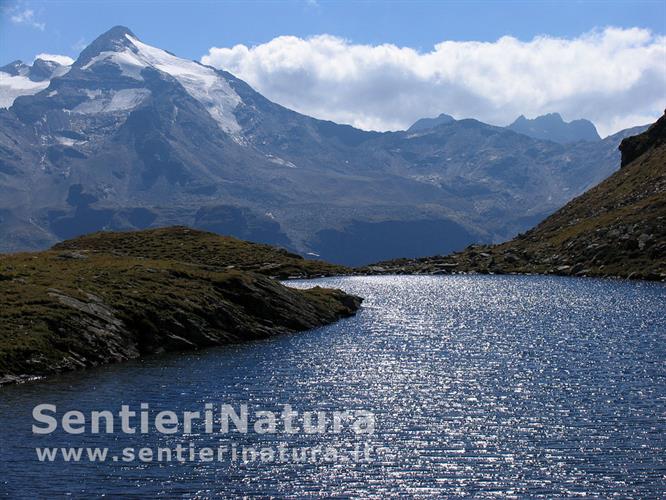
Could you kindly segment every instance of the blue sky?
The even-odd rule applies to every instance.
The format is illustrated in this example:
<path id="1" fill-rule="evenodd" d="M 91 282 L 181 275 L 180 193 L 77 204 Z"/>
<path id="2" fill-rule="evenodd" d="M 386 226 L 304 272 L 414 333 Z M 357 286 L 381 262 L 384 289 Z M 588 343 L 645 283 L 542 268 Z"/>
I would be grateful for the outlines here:
<path id="1" fill-rule="evenodd" d="M 240 43 L 250 46 L 266 42 L 279 35 L 294 35 L 302 37 L 325 33 L 335 35 L 360 44 L 391 43 L 424 51 L 443 40 L 493 41 L 506 34 L 525 40 L 544 34 L 557 37 L 572 37 L 593 29 L 607 26 L 647 28 L 656 33 L 666 34 L 666 1 L 444 1 L 313 1 L 301 0 L 279 1 L 226 1 L 56 0 L 0 0 L 3 8 L 0 24 L 0 64 L 16 59 L 31 60 L 36 53 L 47 52 L 76 56 L 82 47 L 111 26 L 121 24 L 129 27 L 144 40 L 185 57 L 198 59 L 212 46 L 230 46 Z M 33 11 L 32 18 L 12 23 L 12 17 L 26 11 Z"/>
<path id="2" fill-rule="evenodd" d="M 0 0 L 0 65 L 18 59 L 30 62 L 40 52 L 74 57 L 105 30 L 119 24 L 127 26 L 144 42 L 234 73 L 271 100 L 309 115 L 370 130 L 396 130 L 406 128 L 415 120 L 445 112 L 459 119 L 471 117 L 496 125 L 506 125 L 522 114 L 531 117 L 559 111 L 566 121 L 584 117 L 593 121 L 602 136 L 656 120 L 666 107 L 666 0 L 538 1 L 471 0 L 467 1 L 338 1 L 315 0 L 253 1 L 168 0 Z"/>

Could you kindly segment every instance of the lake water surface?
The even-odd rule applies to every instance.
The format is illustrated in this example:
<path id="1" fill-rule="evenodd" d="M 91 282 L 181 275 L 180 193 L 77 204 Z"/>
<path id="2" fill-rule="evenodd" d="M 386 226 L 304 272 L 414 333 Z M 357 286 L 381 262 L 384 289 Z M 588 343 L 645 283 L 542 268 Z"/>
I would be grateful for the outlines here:
<path id="1" fill-rule="evenodd" d="M 193 353 L 159 356 L 0 389 L 0 493 L 15 498 L 55 497 L 71 492 L 74 497 L 140 495 L 151 497 L 263 495 L 302 497 L 313 496 L 505 496 L 554 498 L 580 495 L 648 498 L 666 495 L 666 287 L 662 284 L 548 277 L 490 276 L 336 278 L 288 283 L 297 287 L 334 286 L 365 297 L 364 307 L 357 316 L 314 331 Z M 358 436 L 346 427 L 341 433 L 303 434 L 207 433 L 198 425 L 191 434 L 66 434 L 60 430 L 42 437 L 31 433 L 33 406 L 43 403 L 57 404 L 58 416 L 67 410 L 118 410 L 123 403 L 135 409 L 147 402 L 151 410 L 198 411 L 207 403 L 247 404 L 250 410 L 279 410 L 287 403 L 297 411 L 371 410 L 376 415 L 375 433 Z M 198 447 L 227 445 L 268 446 L 283 442 L 290 447 L 324 445 L 344 450 L 358 444 L 374 447 L 370 460 L 355 462 L 244 463 L 225 461 L 65 463 L 62 459 L 43 464 L 36 459 L 35 447 L 63 446 L 108 447 L 114 454 L 126 447 L 169 447 L 189 441 Z"/>

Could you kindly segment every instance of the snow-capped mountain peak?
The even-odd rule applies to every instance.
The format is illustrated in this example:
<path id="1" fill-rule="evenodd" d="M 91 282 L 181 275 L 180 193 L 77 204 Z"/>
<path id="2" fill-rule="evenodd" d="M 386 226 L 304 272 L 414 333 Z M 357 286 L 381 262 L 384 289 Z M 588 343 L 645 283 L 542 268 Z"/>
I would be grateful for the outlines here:
<path id="1" fill-rule="evenodd" d="M 121 52 L 131 44 L 125 35 L 135 36 L 129 29 L 123 26 L 115 26 L 98 37 L 81 52 L 74 64 L 74 67 L 81 67 L 85 66 L 93 59 L 103 53 L 108 52 Z"/>
<path id="2" fill-rule="evenodd" d="M 180 58 L 164 50 L 144 43 L 126 28 L 116 27 L 100 37 L 83 52 L 76 64 L 83 71 L 94 71 L 99 68 L 106 68 L 110 65 L 116 67 L 122 76 L 138 81 L 143 81 L 142 72 L 147 68 L 151 68 L 169 76 L 177 81 L 189 95 L 201 103 L 224 132 L 235 135 L 242 130 L 234 115 L 234 111 L 241 102 L 241 98 L 233 89 L 223 75 L 212 68 L 191 60 Z"/>

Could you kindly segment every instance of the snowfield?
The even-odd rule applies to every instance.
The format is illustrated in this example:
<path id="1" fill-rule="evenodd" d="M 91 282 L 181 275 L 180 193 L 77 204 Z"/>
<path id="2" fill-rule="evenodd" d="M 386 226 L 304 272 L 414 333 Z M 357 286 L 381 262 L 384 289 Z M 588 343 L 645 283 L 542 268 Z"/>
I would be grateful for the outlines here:
<path id="1" fill-rule="evenodd" d="M 127 47 L 121 51 L 109 51 L 103 52 L 91 59 L 82 69 L 86 70 L 100 63 L 111 63 L 117 65 L 124 76 L 137 80 L 142 80 L 141 71 L 147 67 L 151 67 L 176 79 L 189 94 L 203 105 L 211 116 L 219 125 L 221 129 L 232 135 L 238 134 L 241 129 L 233 113 L 237 106 L 241 103 L 241 99 L 224 78 L 213 69 L 191 60 L 179 58 L 161 49 L 146 44 L 126 33 L 126 37 L 131 43 L 133 47 Z"/>
<path id="2" fill-rule="evenodd" d="M 12 76 L 4 72 L 0 72 L 0 108 L 7 108 L 11 106 L 16 98 L 23 95 L 33 95 L 48 87 L 50 81 L 35 82 L 31 81 L 27 76 Z"/>
<path id="3" fill-rule="evenodd" d="M 148 89 L 124 89 L 119 91 L 109 91 L 105 93 L 99 92 L 86 92 L 91 100 L 80 104 L 71 111 L 74 113 L 89 114 L 128 111 L 140 105 L 151 93 Z"/>

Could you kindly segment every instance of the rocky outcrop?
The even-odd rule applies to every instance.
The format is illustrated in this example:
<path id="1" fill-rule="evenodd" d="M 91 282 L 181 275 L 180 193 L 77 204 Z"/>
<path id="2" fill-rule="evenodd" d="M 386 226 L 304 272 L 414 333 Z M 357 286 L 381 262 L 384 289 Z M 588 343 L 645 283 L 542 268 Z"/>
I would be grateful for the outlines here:
<path id="1" fill-rule="evenodd" d="M 570 122 L 565 122 L 559 113 L 551 113 L 531 119 L 528 119 L 522 115 L 511 124 L 506 127 L 510 130 L 539 139 L 549 140 L 563 144 L 572 143 L 580 141 L 600 141 L 601 139 L 593 123 L 588 120 L 582 119 L 574 120 Z"/>
<path id="2" fill-rule="evenodd" d="M 451 123 L 456 121 L 453 117 L 445 113 L 441 113 L 441 114 L 434 118 L 423 118 L 418 120 L 407 129 L 407 132 L 417 132 L 426 130 L 434 128 L 438 126 Z"/>
<path id="3" fill-rule="evenodd" d="M 629 164 L 642 155 L 652 149 L 662 146 L 666 141 L 666 122 L 662 119 L 658 121 L 644 133 L 629 137 L 623 140 L 620 144 L 619 148 L 621 152 L 621 166 L 623 167 Z"/>

